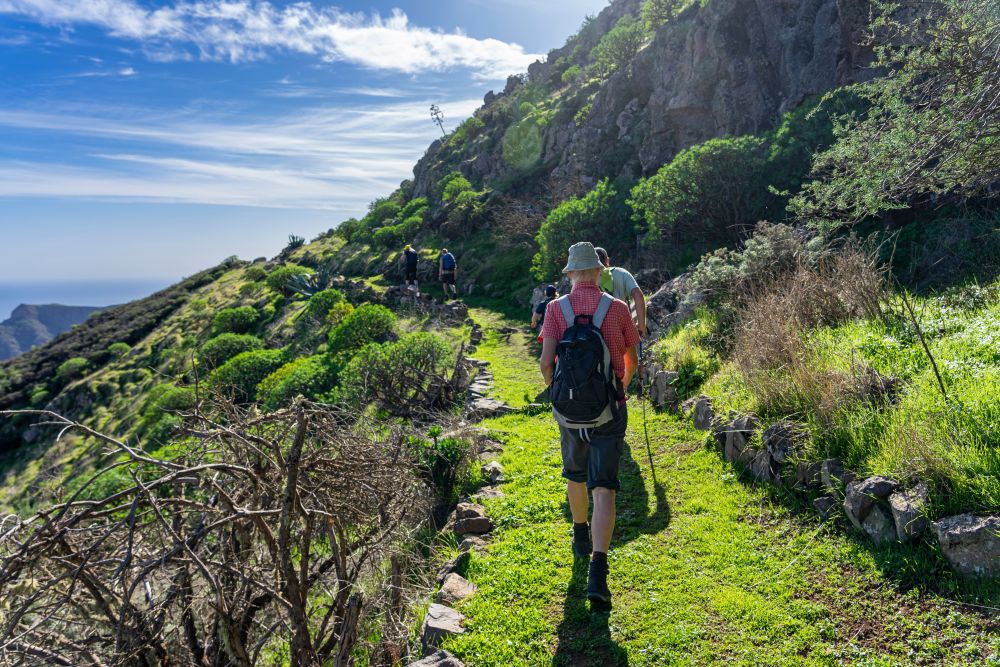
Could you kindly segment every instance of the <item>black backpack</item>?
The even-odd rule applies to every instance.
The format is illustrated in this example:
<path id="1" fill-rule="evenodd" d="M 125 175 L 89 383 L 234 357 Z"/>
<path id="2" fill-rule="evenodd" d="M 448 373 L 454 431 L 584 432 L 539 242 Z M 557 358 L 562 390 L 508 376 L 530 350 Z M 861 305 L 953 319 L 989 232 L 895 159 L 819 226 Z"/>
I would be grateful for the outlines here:
<path id="1" fill-rule="evenodd" d="M 557 346 L 557 363 L 550 392 L 554 417 L 560 425 L 573 429 L 580 429 L 583 441 L 589 441 L 589 430 L 612 421 L 620 398 L 608 348 L 601 333 L 600 328 L 614 300 L 609 294 L 603 294 L 593 315 L 575 315 L 567 295 L 556 300 L 561 309 L 568 326 Z"/>

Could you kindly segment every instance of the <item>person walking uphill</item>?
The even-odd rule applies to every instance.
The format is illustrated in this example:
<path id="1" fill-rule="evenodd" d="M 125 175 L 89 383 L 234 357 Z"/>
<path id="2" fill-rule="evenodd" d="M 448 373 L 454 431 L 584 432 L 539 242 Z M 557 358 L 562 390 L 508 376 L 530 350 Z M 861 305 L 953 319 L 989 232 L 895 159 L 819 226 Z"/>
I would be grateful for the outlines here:
<path id="1" fill-rule="evenodd" d="M 439 278 L 442 284 L 445 299 L 447 299 L 449 292 L 449 285 L 456 298 L 457 296 L 457 287 L 456 283 L 458 270 L 457 267 L 457 262 L 453 254 L 449 252 L 447 248 L 443 248 L 441 252 L 439 267 Z"/>
<path id="2" fill-rule="evenodd" d="M 404 280 L 407 287 L 412 287 L 416 291 L 416 295 L 419 296 L 419 285 L 417 279 L 417 270 L 419 257 L 419 253 L 410 245 L 406 245 L 401 256 L 404 266 Z"/>
<path id="3" fill-rule="evenodd" d="M 634 302 L 637 326 L 641 336 L 645 337 L 647 333 L 646 302 L 642 291 L 633 275 L 627 270 L 621 267 L 612 267 L 608 253 L 604 248 L 596 247 L 596 251 L 604 268 L 598 284 L 602 290 L 623 301 L 630 306 Z"/>
<path id="4" fill-rule="evenodd" d="M 545 289 L 545 298 L 535 306 L 533 310 L 530 325 L 531 329 L 535 329 L 541 325 L 544 325 L 545 314 L 548 304 L 558 296 L 557 288 L 553 285 L 547 285 Z M 542 336 L 540 332 L 537 341 L 542 343 Z"/>
<path id="5" fill-rule="evenodd" d="M 620 486 L 618 475 L 627 424 L 625 390 L 637 370 L 639 333 L 624 302 L 602 292 L 598 285 L 603 266 L 592 244 L 584 242 L 572 246 L 564 270 L 572 284 L 572 292 L 548 304 L 542 332 L 543 346 L 540 362 L 541 372 L 550 389 L 554 417 L 559 425 L 564 477 L 567 481 L 567 495 L 573 522 L 572 552 L 581 557 L 591 556 L 587 595 L 593 605 L 610 605 L 611 596 L 607 581 L 609 571 L 607 557 L 616 517 L 616 493 Z M 593 495 L 594 506 L 592 520 L 588 528 L 589 490 Z"/>

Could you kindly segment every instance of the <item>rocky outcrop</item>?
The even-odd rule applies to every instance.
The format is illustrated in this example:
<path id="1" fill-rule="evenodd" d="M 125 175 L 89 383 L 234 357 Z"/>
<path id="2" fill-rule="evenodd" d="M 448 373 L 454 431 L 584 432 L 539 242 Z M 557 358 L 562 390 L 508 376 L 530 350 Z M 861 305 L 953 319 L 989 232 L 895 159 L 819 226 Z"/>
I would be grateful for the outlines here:
<path id="1" fill-rule="evenodd" d="M 466 632 L 463 626 L 465 617 L 453 608 L 440 604 L 435 603 L 430 605 L 425 617 L 421 632 L 422 644 L 425 655 L 429 655 L 440 646 L 443 641 L 449 637 Z"/>
<path id="2" fill-rule="evenodd" d="M 808 98 L 870 75 L 864 67 L 871 53 L 859 46 L 867 18 L 868 0 L 732 0 L 728 2 L 697 3 L 664 26 L 630 64 L 603 82 L 590 97 L 590 88 L 564 97 L 575 101 L 544 126 L 517 128 L 524 136 L 533 135 L 534 155 L 513 162 L 504 158 L 502 136 L 519 120 L 504 111 L 505 100 L 526 81 L 556 89 L 570 48 L 585 53 L 625 14 L 639 14 L 640 0 L 614 0 L 576 42 L 549 54 L 547 60 L 530 66 L 527 78 L 512 78 L 503 92 L 489 94 L 478 116 L 486 122 L 488 139 L 465 155 L 447 157 L 449 142 L 438 140 L 415 168 L 414 192 L 426 196 L 443 173 L 458 166 L 474 183 L 500 182 L 540 167 L 571 190 L 588 190 L 601 176 L 648 175 L 685 148 L 718 136 L 765 132 L 775 126 L 783 115 Z"/>
<path id="3" fill-rule="evenodd" d="M 85 321 L 90 315 L 100 309 L 96 307 L 54 305 L 33 305 L 21 304 L 14 309 L 9 319 L 0 323 L 0 361 L 14 357 L 37 346 L 47 343 L 56 336 Z"/>

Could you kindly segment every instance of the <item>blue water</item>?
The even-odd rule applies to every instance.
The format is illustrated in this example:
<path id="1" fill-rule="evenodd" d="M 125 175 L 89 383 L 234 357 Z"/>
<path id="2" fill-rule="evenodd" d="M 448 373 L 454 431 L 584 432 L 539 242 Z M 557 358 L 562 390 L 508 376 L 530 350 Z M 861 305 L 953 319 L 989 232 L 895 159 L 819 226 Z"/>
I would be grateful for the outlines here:
<path id="1" fill-rule="evenodd" d="M 148 279 L 150 280 L 80 281 L 25 282 L 21 283 L 0 282 L 0 322 L 5 321 L 19 304 L 53 304 L 91 306 L 107 306 L 129 302 L 149 295 L 177 281 L 173 279 Z"/>

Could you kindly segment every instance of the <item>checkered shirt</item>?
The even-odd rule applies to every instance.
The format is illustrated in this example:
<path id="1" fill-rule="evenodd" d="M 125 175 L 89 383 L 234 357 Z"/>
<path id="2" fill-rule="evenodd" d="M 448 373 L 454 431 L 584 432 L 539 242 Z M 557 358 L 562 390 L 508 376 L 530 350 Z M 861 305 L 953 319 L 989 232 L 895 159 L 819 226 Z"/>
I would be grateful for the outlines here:
<path id="1" fill-rule="evenodd" d="M 633 321 L 628 307 L 623 301 L 615 299 L 601 327 L 601 331 L 610 354 L 615 374 L 622 381 L 625 372 L 624 355 L 628 348 L 638 345 L 640 341 L 639 331 Z M 593 314 L 603 293 L 597 285 L 588 283 L 579 283 L 573 287 L 569 298 L 574 312 L 578 315 Z M 568 327 L 559 304 L 554 300 L 547 306 L 541 336 L 544 339 L 560 340 L 563 334 Z"/>

